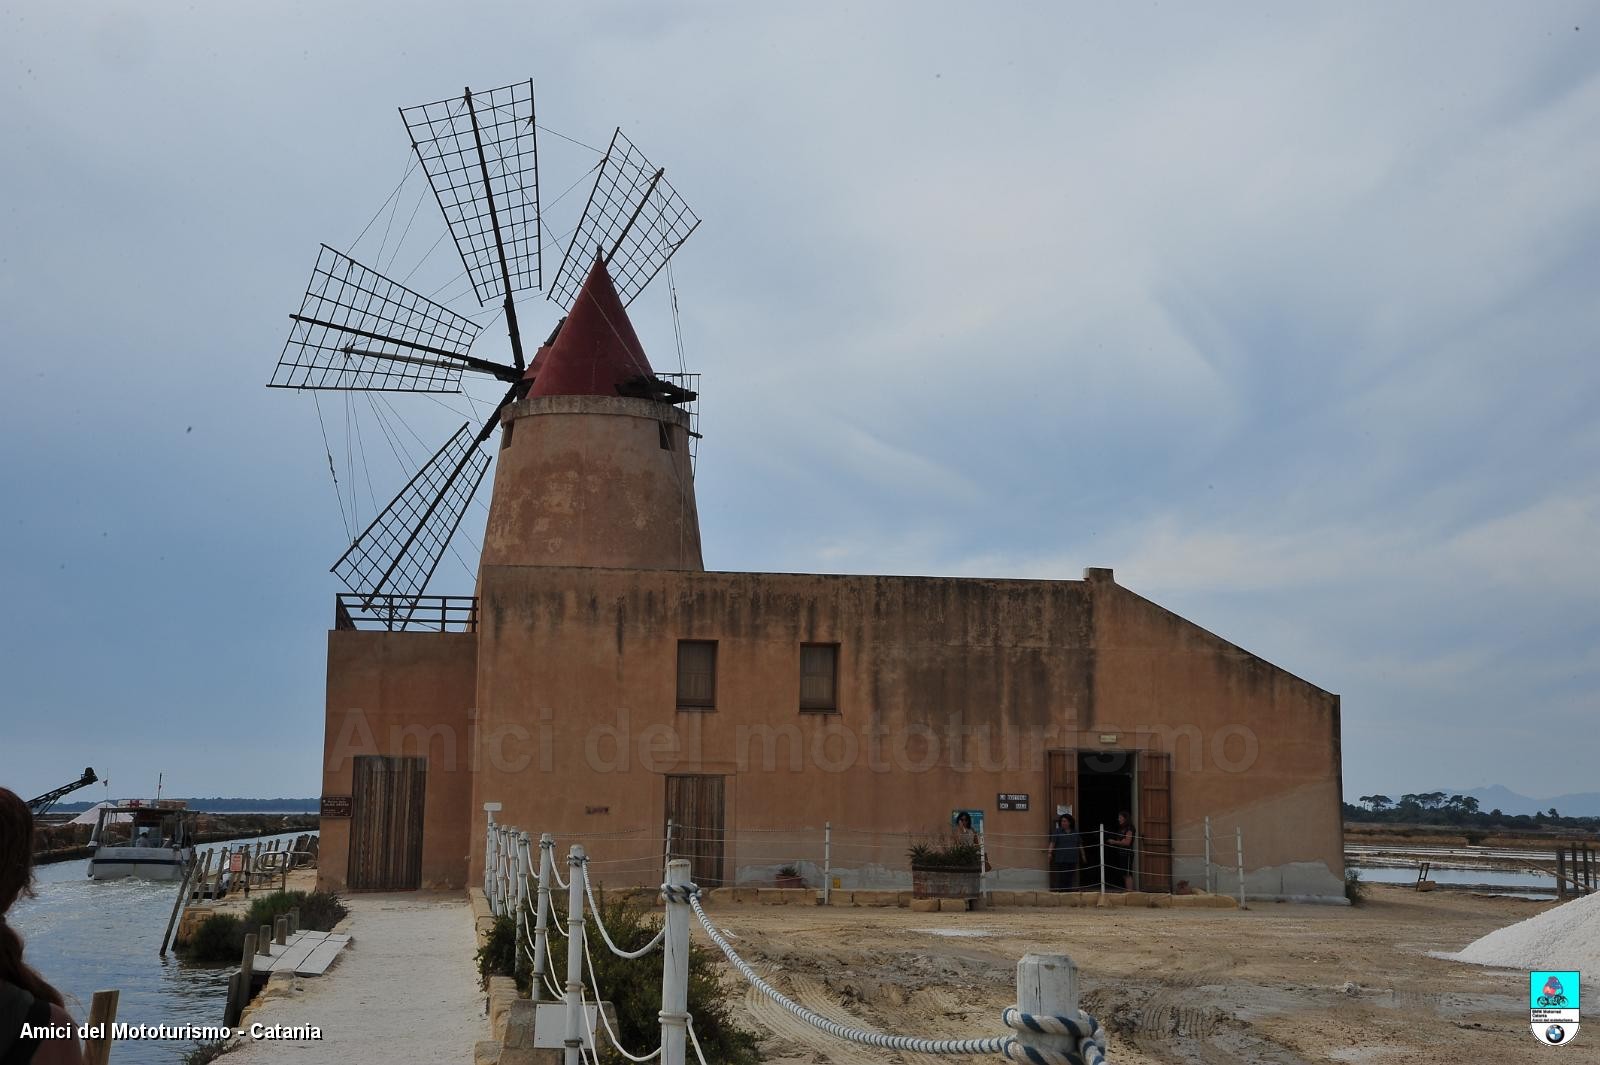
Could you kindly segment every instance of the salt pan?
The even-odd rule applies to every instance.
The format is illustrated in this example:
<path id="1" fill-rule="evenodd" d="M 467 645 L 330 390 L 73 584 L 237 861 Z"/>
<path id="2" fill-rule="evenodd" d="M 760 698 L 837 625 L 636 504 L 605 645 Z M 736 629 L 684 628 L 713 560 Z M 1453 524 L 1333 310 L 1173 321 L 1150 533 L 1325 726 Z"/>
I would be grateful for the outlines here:
<path id="1" fill-rule="evenodd" d="M 1600 974 L 1600 893 L 1577 899 L 1486 935 L 1453 956 L 1457 960 L 1480 965 L 1529 970 L 1542 969 L 1575 970 L 1584 972 L 1588 984 L 1589 974 Z"/>

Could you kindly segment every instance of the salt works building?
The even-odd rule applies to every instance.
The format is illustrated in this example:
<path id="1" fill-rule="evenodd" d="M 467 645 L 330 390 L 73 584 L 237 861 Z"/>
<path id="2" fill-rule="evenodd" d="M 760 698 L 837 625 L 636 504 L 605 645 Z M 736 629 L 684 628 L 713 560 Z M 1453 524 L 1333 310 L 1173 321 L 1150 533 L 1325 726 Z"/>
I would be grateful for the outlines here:
<path id="1" fill-rule="evenodd" d="M 1137 830 L 1136 880 L 1146 890 L 1170 890 L 1183 881 L 1230 891 L 1241 842 L 1247 892 L 1258 896 L 1343 898 L 1339 698 L 1118 584 L 1111 569 L 1086 569 L 1080 581 L 708 571 L 702 556 L 694 486 L 690 416 L 675 398 L 637 385 L 656 378 L 603 266 L 594 268 L 557 335 L 532 359 L 521 398 L 503 408 L 488 523 L 474 596 L 418 598 L 405 626 L 372 622 L 359 596 L 343 596 L 328 640 L 322 884 L 342 890 L 461 886 L 483 876 L 486 804 L 499 804 L 498 820 L 585 844 L 606 883 L 658 883 L 665 849 L 692 859 L 695 880 L 708 884 L 768 883 L 786 865 L 817 883 L 829 829 L 828 875 L 843 889 L 909 885 L 908 844 L 948 828 L 954 810 L 977 812 L 995 887 L 1045 887 L 1045 835 L 1057 811 L 1071 810 L 1094 850 L 1096 828 L 1128 810 Z"/>

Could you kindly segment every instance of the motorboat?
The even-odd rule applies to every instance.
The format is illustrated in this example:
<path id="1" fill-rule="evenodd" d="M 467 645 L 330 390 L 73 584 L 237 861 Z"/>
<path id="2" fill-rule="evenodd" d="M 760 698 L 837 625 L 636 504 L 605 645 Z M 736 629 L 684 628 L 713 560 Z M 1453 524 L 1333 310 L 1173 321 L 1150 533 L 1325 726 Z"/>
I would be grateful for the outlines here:
<path id="1" fill-rule="evenodd" d="M 182 800 L 158 800 L 148 804 L 135 799 L 101 806 L 88 846 L 91 851 L 87 874 L 89 878 L 99 880 L 119 879 L 131 877 L 152 880 L 180 880 L 195 859 L 194 832 L 196 813 L 188 810 Z"/>

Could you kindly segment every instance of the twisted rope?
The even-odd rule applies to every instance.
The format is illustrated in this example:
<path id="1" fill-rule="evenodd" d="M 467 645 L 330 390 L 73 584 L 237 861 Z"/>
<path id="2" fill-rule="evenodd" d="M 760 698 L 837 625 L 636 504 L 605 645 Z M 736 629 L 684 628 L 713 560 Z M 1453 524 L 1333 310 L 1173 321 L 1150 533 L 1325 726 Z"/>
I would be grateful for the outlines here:
<path id="1" fill-rule="evenodd" d="M 624 951 L 615 944 L 601 920 L 600 909 L 593 891 L 592 881 L 588 874 L 587 864 L 583 870 L 585 891 L 591 914 L 604 942 L 610 951 L 619 958 L 628 959 L 640 958 L 656 949 L 663 942 L 665 930 L 663 926 L 650 941 L 634 951 Z"/>
<path id="2" fill-rule="evenodd" d="M 1079 1010 L 1078 1016 L 1029 1014 L 1012 1005 L 1002 1011 L 1002 1021 L 1016 1031 L 1069 1037 L 1075 1042 L 1076 1050 L 1053 1050 L 1026 1045 L 1015 1039 L 1008 1040 L 1002 1051 L 1009 1060 L 1028 1062 L 1034 1065 L 1105 1065 L 1106 1038 L 1103 1029 L 1093 1017 Z"/>
<path id="3" fill-rule="evenodd" d="M 685 888 L 679 888 L 707 934 L 739 972 L 757 989 L 799 1019 L 835 1037 L 880 1048 L 934 1054 L 969 1055 L 1003 1053 L 1009 1044 L 1015 1042 L 1014 1037 L 994 1037 L 981 1039 L 939 1040 L 883 1033 L 850 1027 L 831 1020 L 800 1005 L 782 994 L 765 981 L 736 953 L 706 916 L 699 902 L 698 890 L 691 886 Z M 665 884 L 662 893 L 672 901 L 678 901 L 668 889 Z"/>

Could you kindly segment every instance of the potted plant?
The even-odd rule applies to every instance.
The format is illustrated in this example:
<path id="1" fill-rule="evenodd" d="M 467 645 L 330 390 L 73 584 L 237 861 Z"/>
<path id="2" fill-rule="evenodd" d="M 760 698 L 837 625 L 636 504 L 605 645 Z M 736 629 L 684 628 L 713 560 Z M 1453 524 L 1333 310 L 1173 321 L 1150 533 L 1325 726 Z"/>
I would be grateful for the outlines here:
<path id="1" fill-rule="evenodd" d="M 796 866 L 790 864 L 782 867 L 778 872 L 776 878 L 776 887 L 781 888 L 797 889 L 806 887 L 803 878 Z"/>
<path id="2" fill-rule="evenodd" d="M 964 842 L 949 836 L 914 844 L 907 852 L 911 863 L 914 898 L 974 898 L 980 895 L 981 852 L 977 842 Z"/>

